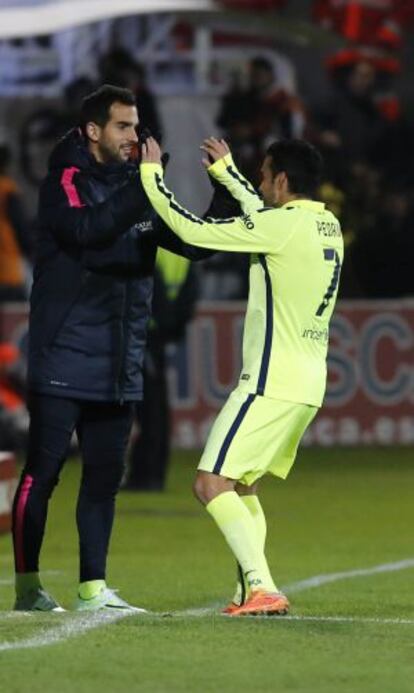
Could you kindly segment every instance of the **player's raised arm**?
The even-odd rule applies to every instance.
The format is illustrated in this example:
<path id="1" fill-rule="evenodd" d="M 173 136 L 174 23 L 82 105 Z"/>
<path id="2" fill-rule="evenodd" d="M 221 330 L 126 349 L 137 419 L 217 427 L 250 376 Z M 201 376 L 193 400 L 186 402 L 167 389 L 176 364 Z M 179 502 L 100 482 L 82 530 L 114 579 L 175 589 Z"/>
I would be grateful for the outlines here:
<path id="1" fill-rule="evenodd" d="M 154 208 L 167 225 L 184 241 L 198 247 L 239 252 L 260 252 L 264 253 L 275 251 L 277 240 L 276 234 L 270 235 L 262 219 L 260 225 L 255 217 L 262 217 L 259 211 L 249 216 L 237 217 L 229 219 L 201 219 L 183 207 L 176 201 L 172 192 L 168 190 L 164 183 L 163 176 L 163 171 L 160 161 L 161 153 L 158 145 L 154 139 L 150 138 L 143 147 L 141 168 L 141 176 L 144 189 Z"/>
<path id="2" fill-rule="evenodd" d="M 225 186 L 233 197 L 240 202 L 242 209 L 245 214 L 251 213 L 260 209 L 264 206 L 262 198 L 249 181 L 240 173 L 235 164 L 230 150 L 225 140 L 211 137 L 204 140 L 201 148 L 207 156 L 203 159 L 203 163 L 207 170 L 209 175 Z"/>

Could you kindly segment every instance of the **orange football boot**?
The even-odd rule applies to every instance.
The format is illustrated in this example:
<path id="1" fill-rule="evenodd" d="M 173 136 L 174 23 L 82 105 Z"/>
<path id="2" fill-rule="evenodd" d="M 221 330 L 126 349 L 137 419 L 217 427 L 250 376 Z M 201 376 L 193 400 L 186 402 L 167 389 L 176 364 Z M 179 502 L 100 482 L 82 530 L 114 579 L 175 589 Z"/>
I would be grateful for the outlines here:
<path id="1" fill-rule="evenodd" d="M 227 615 L 232 615 L 234 611 L 240 608 L 241 604 L 237 604 L 234 602 L 230 602 L 226 607 L 222 609 L 221 613 Z"/>
<path id="2" fill-rule="evenodd" d="M 287 615 L 289 608 L 289 602 L 287 598 L 283 593 L 279 592 L 272 593 L 261 590 L 257 590 L 251 592 L 246 602 L 238 607 L 235 604 L 231 611 L 227 611 L 228 615 L 234 616 L 255 615 Z"/>

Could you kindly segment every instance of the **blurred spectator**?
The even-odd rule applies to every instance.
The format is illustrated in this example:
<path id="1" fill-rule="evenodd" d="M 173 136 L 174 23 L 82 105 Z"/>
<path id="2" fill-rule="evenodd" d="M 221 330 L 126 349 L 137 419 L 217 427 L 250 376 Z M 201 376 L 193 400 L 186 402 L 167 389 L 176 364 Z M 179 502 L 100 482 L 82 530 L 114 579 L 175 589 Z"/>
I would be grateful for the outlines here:
<path id="1" fill-rule="evenodd" d="M 11 149 L 5 144 L 0 144 L 0 301 L 18 301 L 27 299 L 25 262 L 25 258 L 30 259 L 32 251 L 32 242 L 30 236 L 30 231 L 17 185 L 8 172 L 11 161 Z"/>
<path id="2" fill-rule="evenodd" d="M 410 4 L 404 0 L 366 0 L 314 0 L 313 11 L 314 18 L 327 28 L 331 29 L 342 35 L 351 42 L 367 45 L 381 46 L 391 48 L 399 48 L 401 44 L 401 24 L 404 20 L 401 6 Z"/>
<path id="3" fill-rule="evenodd" d="M 218 0 L 229 9 L 245 10 L 256 11 L 254 12 L 263 11 L 270 11 L 278 9 L 282 7 L 286 4 L 286 0 Z"/>
<path id="4" fill-rule="evenodd" d="M 360 62 L 341 71 L 336 71 L 334 75 L 334 91 L 331 101 L 320 112 L 315 114 L 314 119 L 317 128 L 316 141 L 323 153 L 329 174 L 333 181 L 340 186 L 345 184 L 350 168 L 354 162 L 371 162 L 387 130 L 387 123 L 376 107 L 374 96 L 377 72 L 373 65 L 367 62 Z"/>
<path id="5" fill-rule="evenodd" d="M 245 176 L 257 183 L 259 166 L 266 148 L 270 141 L 284 137 L 301 137 L 304 131 L 305 119 L 303 104 L 298 97 L 279 86 L 273 65 L 266 57 L 255 57 L 248 64 L 248 86 L 244 89 L 236 79 L 228 92 L 224 95 L 218 117 L 217 122 L 231 146 L 236 160 Z"/>
<path id="6" fill-rule="evenodd" d="M 90 78 L 83 76 L 74 80 L 65 86 L 63 98 L 63 109 L 59 115 L 59 122 L 60 132 L 62 136 L 79 122 L 79 115 L 82 103 L 85 97 L 89 95 L 97 86 Z"/>
<path id="7" fill-rule="evenodd" d="M 162 139 L 162 130 L 155 98 L 147 85 L 144 67 L 140 64 L 123 48 L 115 48 L 101 58 L 99 65 L 99 69 L 102 82 L 130 89 L 135 94 L 140 122 L 140 127 L 149 129 L 160 143 Z"/>
<path id="8" fill-rule="evenodd" d="M 414 274 L 412 268 L 414 253 L 414 186 L 411 190 L 397 189 L 381 190 L 378 200 L 377 214 L 373 215 L 370 223 L 360 230 L 351 248 L 351 257 L 354 268 L 365 295 L 371 298 L 399 298 L 409 296 L 414 296 Z"/>
<path id="9" fill-rule="evenodd" d="M 337 64 L 331 73 L 335 88 L 332 100 L 323 110 L 314 115 L 314 139 L 321 149 L 326 163 L 326 179 L 320 195 L 329 206 L 334 190 L 337 202 L 342 193 L 341 210 L 339 216 L 344 232 L 346 251 L 342 275 L 340 295 L 345 298 L 367 296 L 381 298 L 388 296 L 404 296 L 412 293 L 411 273 L 407 271 L 407 255 L 412 247 L 408 228 L 414 219 L 407 203 L 414 185 L 414 171 L 401 162 L 411 161 L 414 155 L 414 130 L 401 113 L 399 107 L 387 111 L 378 96 L 381 90 L 384 75 L 372 59 Z"/>
<path id="10" fill-rule="evenodd" d="M 395 78 L 401 70 L 401 52 L 404 29 L 414 16 L 414 8 L 408 9 L 413 4 L 398 0 L 316 0 L 313 4 L 314 18 L 324 26 L 343 36 L 348 43 L 327 58 L 327 66 L 336 89 L 331 104 L 313 118 L 317 131 L 316 140 L 323 151 L 327 165 L 327 184 L 340 189 L 343 194 L 341 218 L 347 248 L 341 284 L 342 297 L 365 296 L 379 298 L 412 295 L 414 286 L 407 258 L 413 253 L 412 228 L 414 220 L 410 199 L 414 188 L 414 171 L 402 162 L 411 161 L 414 156 L 414 129 L 405 119 L 395 87 Z"/>
<path id="11" fill-rule="evenodd" d="M 79 77 L 65 87 L 62 102 L 60 106 L 35 109 L 23 123 L 20 133 L 20 161 L 22 171 L 25 177 L 31 184 L 38 186 L 46 174 L 48 157 L 53 146 L 64 134 L 79 122 L 79 112 L 83 98 L 94 90 L 94 84 L 88 77 Z"/>
<path id="12" fill-rule="evenodd" d="M 25 449 L 28 430 L 28 416 L 24 400 L 24 380 L 20 354 L 16 346 L 10 343 L 0 343 L 0 449 L 5 450 L 21 451 Z"/>

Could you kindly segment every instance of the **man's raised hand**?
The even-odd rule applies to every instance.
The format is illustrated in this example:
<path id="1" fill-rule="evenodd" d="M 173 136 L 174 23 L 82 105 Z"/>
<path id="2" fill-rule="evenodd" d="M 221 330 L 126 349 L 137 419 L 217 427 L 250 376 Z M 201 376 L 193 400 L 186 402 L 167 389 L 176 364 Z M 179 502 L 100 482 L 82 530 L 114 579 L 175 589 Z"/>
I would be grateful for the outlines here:
<path id="1" fill-rule="evenodd" d="M 159 145 L 157 141 L 152 137 L 148 137 L 142 144 L 142 163 L 154 163 L 161 164 L 161 150 Z"/>
<path id="2" fill-rule="evenodd" d="M 215 162 L 230 153 L 230 150 L 224 138 L 219 140 L 214 137 L 209 137 L 203 141 L 203 144 L 199 147 L 207 154 L 207 158 L 203 158 L 202 162 L 205 167 L 208 168 Z"/>

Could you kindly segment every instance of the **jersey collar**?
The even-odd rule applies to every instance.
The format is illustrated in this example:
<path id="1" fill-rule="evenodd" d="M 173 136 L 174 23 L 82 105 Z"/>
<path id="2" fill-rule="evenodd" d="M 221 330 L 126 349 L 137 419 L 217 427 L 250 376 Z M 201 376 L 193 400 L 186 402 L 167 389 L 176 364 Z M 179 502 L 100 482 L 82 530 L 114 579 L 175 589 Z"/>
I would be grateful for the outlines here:
<path id="1" fill-rule="evenodd" d="M 294 199 L 282 205 L 281 209 L 288 209 L 294 207 L 294 208 L 298 207 L 314 211 L 319 213 L 325 211 L 325 204 L 321 202 L 316 201 L 309 199 Z"/>

